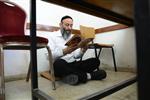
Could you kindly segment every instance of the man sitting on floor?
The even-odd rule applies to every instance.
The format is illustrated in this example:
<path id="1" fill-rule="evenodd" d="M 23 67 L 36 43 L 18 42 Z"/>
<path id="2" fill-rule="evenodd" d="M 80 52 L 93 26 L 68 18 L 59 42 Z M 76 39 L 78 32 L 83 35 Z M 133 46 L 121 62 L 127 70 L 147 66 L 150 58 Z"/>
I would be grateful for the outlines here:
<path id="1" fill-rule="evenodd" d="M 71 32 L 72 32 L 73 21 L 72 17 L 68 16 L 63 16 L 60 23 L 60 30 L 50 36 L 49 43 L 50 48 L 51 48 L 54 61 L 54 68 L 55 76 L 58 77 L 62 77 L 63 82 L 64 82 L 71 85 L 76 85 L 80 83 L 86 83 L 88 79 L 89 80 L 101 80 L 105 78 L 106 78 L 106 72 L 103 70 L 98 70 L 98 68 L 100 64 L 100 60 L 96 58 L 90 58 L 82 61 L 78 60 L 84 53 L 87 49 L 87 46 L 79 48 L 76 46 L 68 47 L 70 46 L 65 46 L 65 44 L 72 36 Z"/>

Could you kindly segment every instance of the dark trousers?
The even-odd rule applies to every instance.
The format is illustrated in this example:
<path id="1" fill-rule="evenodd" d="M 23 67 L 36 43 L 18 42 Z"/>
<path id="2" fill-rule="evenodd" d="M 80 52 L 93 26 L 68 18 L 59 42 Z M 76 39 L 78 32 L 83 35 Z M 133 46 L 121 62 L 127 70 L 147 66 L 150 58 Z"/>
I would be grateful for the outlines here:
<path id="1" fill-rule="evenodd" d="M 62 77 L 66 76 L 70 74 L 74 74 L 78 75 L 79 79 L 79 81 L 84 82 L 88 81 L 87 80 L 87 73 L 89 73 L 93 72 L 96 68 L 97 70 L 100 64 L 100 60 L 96 58 L 90 58 L 82 61 L 77 61 L 70 63 L 69 63 L 62 59 L 58 59 L 54 62 L 54 66 L 55 76 L 58 77 Z"/>

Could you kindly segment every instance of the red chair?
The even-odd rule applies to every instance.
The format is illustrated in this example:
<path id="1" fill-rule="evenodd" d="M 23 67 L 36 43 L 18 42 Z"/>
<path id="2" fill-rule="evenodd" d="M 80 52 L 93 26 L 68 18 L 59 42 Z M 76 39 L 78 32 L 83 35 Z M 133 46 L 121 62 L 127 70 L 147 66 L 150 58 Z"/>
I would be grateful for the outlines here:
<path id="1" fill-rule="evenodd" d="M 22 8 L 15 4 L 11 2 L 5 1 L 0 1 L 0 75 L 1 83 L 0 100 L 5 99 L 5 84 L 4 67 L 4 52 L 2 52 L 6 49 L 7 50 L 30 50 L 30 48 L 31 40 L 29 35 L 25 35 L 26 23 L 26 14 L 24 10 Z M 48 43 L 48 39 L 41 37 L 37 37 L 37 49 L 44 48 L 46 48 L 48 50 L 49 58 L 50 58 L 49 62 L 51 70 L 52 71 L 51 74 L 54 75 L 53 72 L 52 62 L 51 58 L 51 56 L 52 58 L 50 49 L 47 45 Z M 53 86 L 55 89 L 55 84 Z"/>

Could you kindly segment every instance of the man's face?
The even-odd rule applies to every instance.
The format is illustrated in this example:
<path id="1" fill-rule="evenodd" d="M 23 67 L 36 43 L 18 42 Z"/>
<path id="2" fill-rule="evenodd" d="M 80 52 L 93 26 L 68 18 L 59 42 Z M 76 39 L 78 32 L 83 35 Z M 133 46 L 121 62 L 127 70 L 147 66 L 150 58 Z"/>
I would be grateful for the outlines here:
<path id="1" fill-rule="evenodd" d="M 73 20 L 69 18 L 64 19 L 60 24 L 60 27 L 63 32 L 66 33 L 70 34 L 72 30 L 73 22 Z"/>

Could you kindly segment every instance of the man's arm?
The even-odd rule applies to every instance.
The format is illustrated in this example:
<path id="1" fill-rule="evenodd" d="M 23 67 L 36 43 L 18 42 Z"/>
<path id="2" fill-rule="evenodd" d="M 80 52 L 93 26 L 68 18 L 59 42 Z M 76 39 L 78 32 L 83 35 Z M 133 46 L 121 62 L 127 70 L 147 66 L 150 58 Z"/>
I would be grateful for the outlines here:
<path id="1" fill-rule="evenodd" d="M 63 53 L 64 55 L 68 54 L 72 52 L 78 48 L 78 46 L 74 45 L 70 46 L 69 46 L 64 49 L 63 48 Z"/>
<path id="2" fill-rule="evenodd" d="M 63 50 L 63 54 L 65 55 L 70 53 L 74 51 L 79 48 L 80 48 L 80 52 L 77 57 L 74 58 L 77 58 L 83 55 L 86 51 L 88 47 L 89 46 L 87 46 L 90 41 L 92 41 L 92 39 L 85 39 L 83 40 L 77 45 L 76 44 L 72 45 L 69 46 L 64 49 Z"/>

